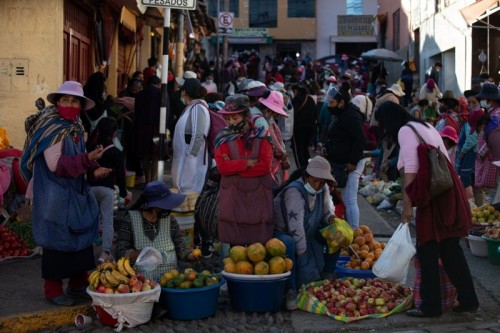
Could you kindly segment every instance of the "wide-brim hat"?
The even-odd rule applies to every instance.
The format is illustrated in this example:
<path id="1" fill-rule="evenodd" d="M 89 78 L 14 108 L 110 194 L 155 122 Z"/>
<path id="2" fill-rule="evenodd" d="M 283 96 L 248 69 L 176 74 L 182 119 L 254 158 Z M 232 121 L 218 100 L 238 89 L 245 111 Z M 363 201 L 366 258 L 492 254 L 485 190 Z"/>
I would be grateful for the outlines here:
<path id="1" fill-rule="evenodd" d="M 250 82 L 249 82 L 246 87 L 246 91 L 244 93 L 245 95 L 255 97 L 262 97 L 266 91 L 269 91 L 265 84 L 259 81 L 255 80 L 254 80 Z"/>
<path id="2" fill-rule="evenodd" d="M 471 134 L 475 131 L 479 121 L 484 116 L 485 112 L 484 110 L 480 108 L 481 109 L 476 110 L 472 110 L 469 114 L 468 122 L 470 127 L 470 134 Z"/>
<path id="3" fill-rule="evenodd" d="M 177 83 L 179 86 L 183 86 L 185 82 L 185 79 L 195 79 L 197 78 L 197 74 L 195 72 L 191 71 L 186 71 L 183 75 L 182 77 L 176 77 L 175 79 Z"/>
<path id="4" fill-rule="evenodd" d="M 405 94 L 402 90 L 400 85 L 396 83 L 393 83 L 388 89 L 387 87 L 387 91 L 389 91 L 395 94 L 396 96 L 401 97 L 405 95 Z"/>
<path id="5" fill-rule="evenodd" d="M 450 90 L 445 90 L 441 98 L 438 99 L 439 103 L 440 102 L 447 100 L 456 102 L 458 105 L 458 100 L 455 96 L 454 92 Z"/>
<path id="6" fill-rule="evenodd" d="M 74 81 L 66 81 L 59 87 L 58 91 L 51 93 L 47 95 L 47 100 L 51 103 L 55 105 L 60 96 L 65 95 L 75 96 L 80 98 L 84 100 L 84 105 L 82 106 L 82 110 L 87 110 L 91 109 L 95 106 L 95 102 L 88 98 L 84 96 L 83 87 L 81 83 Z"/>
<path id="7" fill-rule="evenodd" d="M 286 93 L 286 91 L 282 82 L 277 81 L 277 82 L 274 83 L 268 86 L 269 89 L 274 91 L 283 92 L 281 93 Z"/>
<path id="8" fill-rule="evenodd" d="M 439 131 L 439 133 L 442 138 L 447 138 L 451 140 L 455 143 L 459 142 L 458 141 L 458 136 L 456 131 L 453 127 L 449 126 L 446 126 L 442 129 L 444 130 Z"/>
<path id="9" fill-rule="evenodd" d="M 332 176 L 330 163 L 324 158 L 318 155 L 313 158 L 309 159 L 306 169 L 307 174 L 316 178 L 322 179 L 335 186 L 337 183 L 334 177 Z"/>
<path id="10" fill-rule="evenodd" d="M 267 98 L 261 98 L 260 97 L 259 102 L 274 112 L 282 116 L 287 117 L 288 117 L 287 113 L 284 110 L 284 103 L 283 96 L 280 92 L 276 91 L 271 91 L 268 96 Z"/>
<path id="11" fill-rule="evenodd" d="M 495 100 L 500 100 L 500 93 L 498 88 L 496 85 L 489 83 L 484 83 L 481 88 L 480 92 L 476 96 L 477 98 Z"/>
<path id="12" fill-rule="evenodd" d="M 178 193 L 173 193 L 164 182 L 160 181 L 152 181 L 144 187 L 143 195 L 146 201 L 145 206 L 147 208 L 159 208 L 167 210 L 170 210 L 180 206 L 184 201 L 186 199 L 186 195 Z"/>
<path id="13" fill-rule="evenodd" d="M 249 101 L 248 96 L 247 96 L 243 94 L 235 94 L 227 97 L 225 101 L 225 105 L 223 110 L 218 111 L 218 113 L 223 114 L 236 114 L 244 112 L 248 112 L 250 109 Z"/>

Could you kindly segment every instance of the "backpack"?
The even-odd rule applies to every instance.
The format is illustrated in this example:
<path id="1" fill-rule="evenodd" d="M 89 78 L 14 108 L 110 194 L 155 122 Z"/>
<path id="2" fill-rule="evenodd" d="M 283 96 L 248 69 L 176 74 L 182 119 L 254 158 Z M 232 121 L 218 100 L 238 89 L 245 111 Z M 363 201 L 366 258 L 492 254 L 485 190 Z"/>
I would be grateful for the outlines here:
<path id="1" fill-rule="evenodd" d="M 221 115 L 216 112 L 209 109 L 208 111 L 210 116 L 210 126 L 208 134 L 206 140 L 208 150 L 212 157 L 216 156 L 215 155 L 215 142 L 217 137 L 219 133 L 223 128 L 227 126 L 225 119 Z"/>

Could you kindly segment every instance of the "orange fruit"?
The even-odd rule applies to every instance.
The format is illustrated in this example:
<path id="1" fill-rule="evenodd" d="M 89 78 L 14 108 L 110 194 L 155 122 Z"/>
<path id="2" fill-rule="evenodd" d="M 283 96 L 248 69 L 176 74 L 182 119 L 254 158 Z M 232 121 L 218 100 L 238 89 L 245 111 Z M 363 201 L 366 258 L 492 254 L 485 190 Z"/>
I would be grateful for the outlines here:
<path id="1" fill-rule="evenodd" d="M 366 245 L 362 245 L 360 248 L 361 251 L 365 250 L 369 252 L 370 250 L 369 246 L 365 244 Z"/>
<path id="2" fill-rule="evenodd" d="M 256 263 L 254 267 L 254 271 L 255 275 L 265 275 L 269 274 L 269 265 L 265 261 L 261 261 L 257 263 Z"/>
<path id="3" fill-rule="evenodd" d="M 240 261 L 245 261 L 248 259 L 247 256 L 247 251 L 245 247 L 241 246 L 234 246 L 230 249 L 229 253 L 230 257 L 234 263 L 238 263 Z"/>
<path id="4" fill-rule="evenodd" d="M 236 273 L 236 265 L 230 260 L 231 261 L 227 261 L 224 265 L 224 271 L 228 272 L 229 273 Z"/>
<path id="5" fill-rule="evenodd" d="M 366 242 L 365 238 L 363 236 L 359 236 L 354 239 L 354 243 L 359 245 L 360 246 L 364 245 Z"/>
<path id="6" fill-rule="evenodd" d="M 289 258 L 285 258 L 286 270 L 285 270 L 286 272 L 291 271 L 291 270 L 293 267 L 293 261 Z"/>
<path id="7" fill-rule="evenodd" d="M 366 225 L 360 225 L 359 228 L 363 230 L 363 233 L 368 233 L 368 232 L 372 233 L 371 232 L 370 228 Z"/>
<path id="8" fill-rule="evenodd" d="M 250 274 L 254 274 L 254 268 L 252 264 L 249 262 L 244 260 L 236 263 L 236 273 L 241 274 L 245 274 L 249 275 Z"/>
<path id="9" fill-rule="evenodd" d="M 364 259 L 368 257 L 367 256 L 369 252 L 366 250 L 362 250 L 360 253 L 360 257 Z"/>
<path id="10" fill-rule="evenodd" d="M 351 247 L 353 251 L 358 251 L 359 249 L 359 245 L 355 243 L 351 244 Z"/>
<path id="11" fill-rule="evenodd" d="M 381 242 L 381 247 L 383 250 L 386 246 L 386 243 L 385 242 Z"/>
<path id="12" fill-rule="evenodd" d="M 373 260 L 375 257 L 375 253 L 373 252 L 369 252 L 366 257 L 365 259 L 368 259 Z"/>
<path id="13" fill-rule="evenodd" d="M 267 252 L 271 257 L 280 256 L 284 256 L 286 251 L 286 247 L 284 243 L 280 240 L 276 238 L 272 238 L 266 242 L 265 247 L 267 251 Z"/>
<path id="14" fill-rule="evenodd" d="M 251 262 L 257 263 L 265 259 L 266 255 L 266 248 L 260 243 L 256 243 L 249 245 L 247 248 L 247 252 L 248 260 L 249 258 Z"/>
<path id="15" fill-rule="evenodd" d="M 379 249 L 381 249 L 382 246 L 381 246 L 380 242 L 379 242 L 375 240 L 373 242 L 373 250 L 381 248 Z"/>
<path id="16" fill-rule="evenodd" d="M 363 261 L 360 266 L 361 270 L 368 270 L 370 269 L 370 265 L 367 261 Z"/>
<path id="17" fill-rule="evenodd" d="M 286 264 L 285 260 L 281 257 L 279 256 L 275 256 L 270 259 L 268 263 L 269 265 L 269 273 L 272 274 L 280 274 L 285 272 L 286 268 Z"/>
<path id="18" fill-rule="evenodd" d="M 202 253 L 200 249 L 198 248 L 196 248 L 192 250 L 192 255 L 196 258 L 197 258 L 201 257 Z"/>
<path id="19" fill-rule="evenodd" d="M 359 228 L 358 228 L 354 230 L 353 234 L 354 238 L 359 237 L 357 236 L 362 236 L 363 234 L 363 230 Z"/>

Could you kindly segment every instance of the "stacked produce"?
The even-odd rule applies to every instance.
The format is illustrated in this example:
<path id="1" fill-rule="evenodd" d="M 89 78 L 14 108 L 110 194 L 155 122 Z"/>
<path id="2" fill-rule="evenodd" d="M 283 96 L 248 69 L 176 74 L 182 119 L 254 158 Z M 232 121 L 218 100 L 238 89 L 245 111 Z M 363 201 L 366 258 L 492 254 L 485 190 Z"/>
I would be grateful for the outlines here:
<path id="1" fill-rule="evenodd" d="M 290 271 L 293 266 L 293 261 L 289 258 L 285 257 L 286 247 L 282 241 L 276 238 L 272 238 L 265 243 L 267 244 L 256 243 L 252 244 L 247 247 L 241 246 L 233 246 L 229 252 L 229 257 L 224 259 L 224 271 L 228 273 L 256 275 L 281 274 Z"/>
<path id="2" fill-rule="evenodd" d="M 472 223 L 475 224 L 486 223 L 490 223 L 500 221 L 500 211 L 497 211 L 493 206 L 489 204 L 486 204 L 479 207 L 476 207 L 472 209 Z"/>
<path id="3" fill-rule="evenodd" d="M 108 261 L 105 261 L 99 265 L 95 271 L 90 274 L 89 279 L 89 287 L 91 291 L 95 291 L 99 293 L 134 293 L 153 289 L 157 286 L 157 282 L 151 280 L 136 272 L 132 267 L 128 257 L 121 257 L 116 263 Z"/>
<path id="4" fill-rule="evenodd" d="M 220 277 L 218 274 L 214 274 L 207 270 L 203 270 L 202 272 L 198 272 L 191 268 L 186 268 L 182 274 L 177 269 L 173 269 L 163 274 L 160 279 L 160 286 L 167 288 L 179 288 L 184 289 L 195 288 L 199 288 L 216 284 L 220 282 Z"/>
<path id="5" fill-rule="evenodd" d="M 390 312 L 408 299 L 412 294 L 411 288 L 401 286 L 400 284 L 389 282 L 378 278 L 372 279 L 371 278 L 363 279 L 348 277 L 344 279 L 328 280 L 312 283 L 303 287 L 302 293 L 307 293 L 317 299 L 321 303 L 325 305 L 330 314 L 334 315 L 350 317 L 358 317 L 373 314 L 382 314 Z"/>
<path id="6" fill-rule="evenodd" d="M 22 236 L 17 234 L 8 228 L 0 224 L 0 259 L 10 257 L 23 256 L 27 256 L 31 254 L 31 251 L 26 243 L 23 239 Z"/>
<path id="7" fill-rule="evenodd" d="M 364 225 L 360 225 L 357 229 L 354 230 L 354 238 L 353 242 L 350 246 L 351 251 L 354 252 L 347 263 L 344 266 L 351 269 L 366 270 L 370 270 L 382 252 L 386 245 L 386 242 L 379 242 L 375 240 L 372 232 L 368 226 Z"/>
<path id="8" fill-rule="evenodd" d="M 498 226 L 493 226 L 485 228 L 485 231 L 484 236 L 491 239 L 499 239 L 500 237 L 500 225 L 496 225 Z"/>

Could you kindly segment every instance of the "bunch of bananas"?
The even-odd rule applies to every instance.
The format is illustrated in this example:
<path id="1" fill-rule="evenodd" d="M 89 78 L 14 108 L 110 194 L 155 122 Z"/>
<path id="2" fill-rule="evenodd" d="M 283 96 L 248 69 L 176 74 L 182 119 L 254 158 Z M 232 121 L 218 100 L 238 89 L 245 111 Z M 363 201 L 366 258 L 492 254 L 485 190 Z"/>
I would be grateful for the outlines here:
<path id="1" fill-rule="evenodd" d="M 129 282 L 129 277 L 136 277 L 136 271 L 131 267 L 130 261 L 128 257 L 122 257 L 115 263 L 107 260 L 102 263 L 97 267 L 95 271 L 91 273 L 88 279 L 89 281 L 89 287 L 92 291 L 96 291 L 100 284 L 108 288 L 114 288 L 121 284 L 127 285 Z"/>

